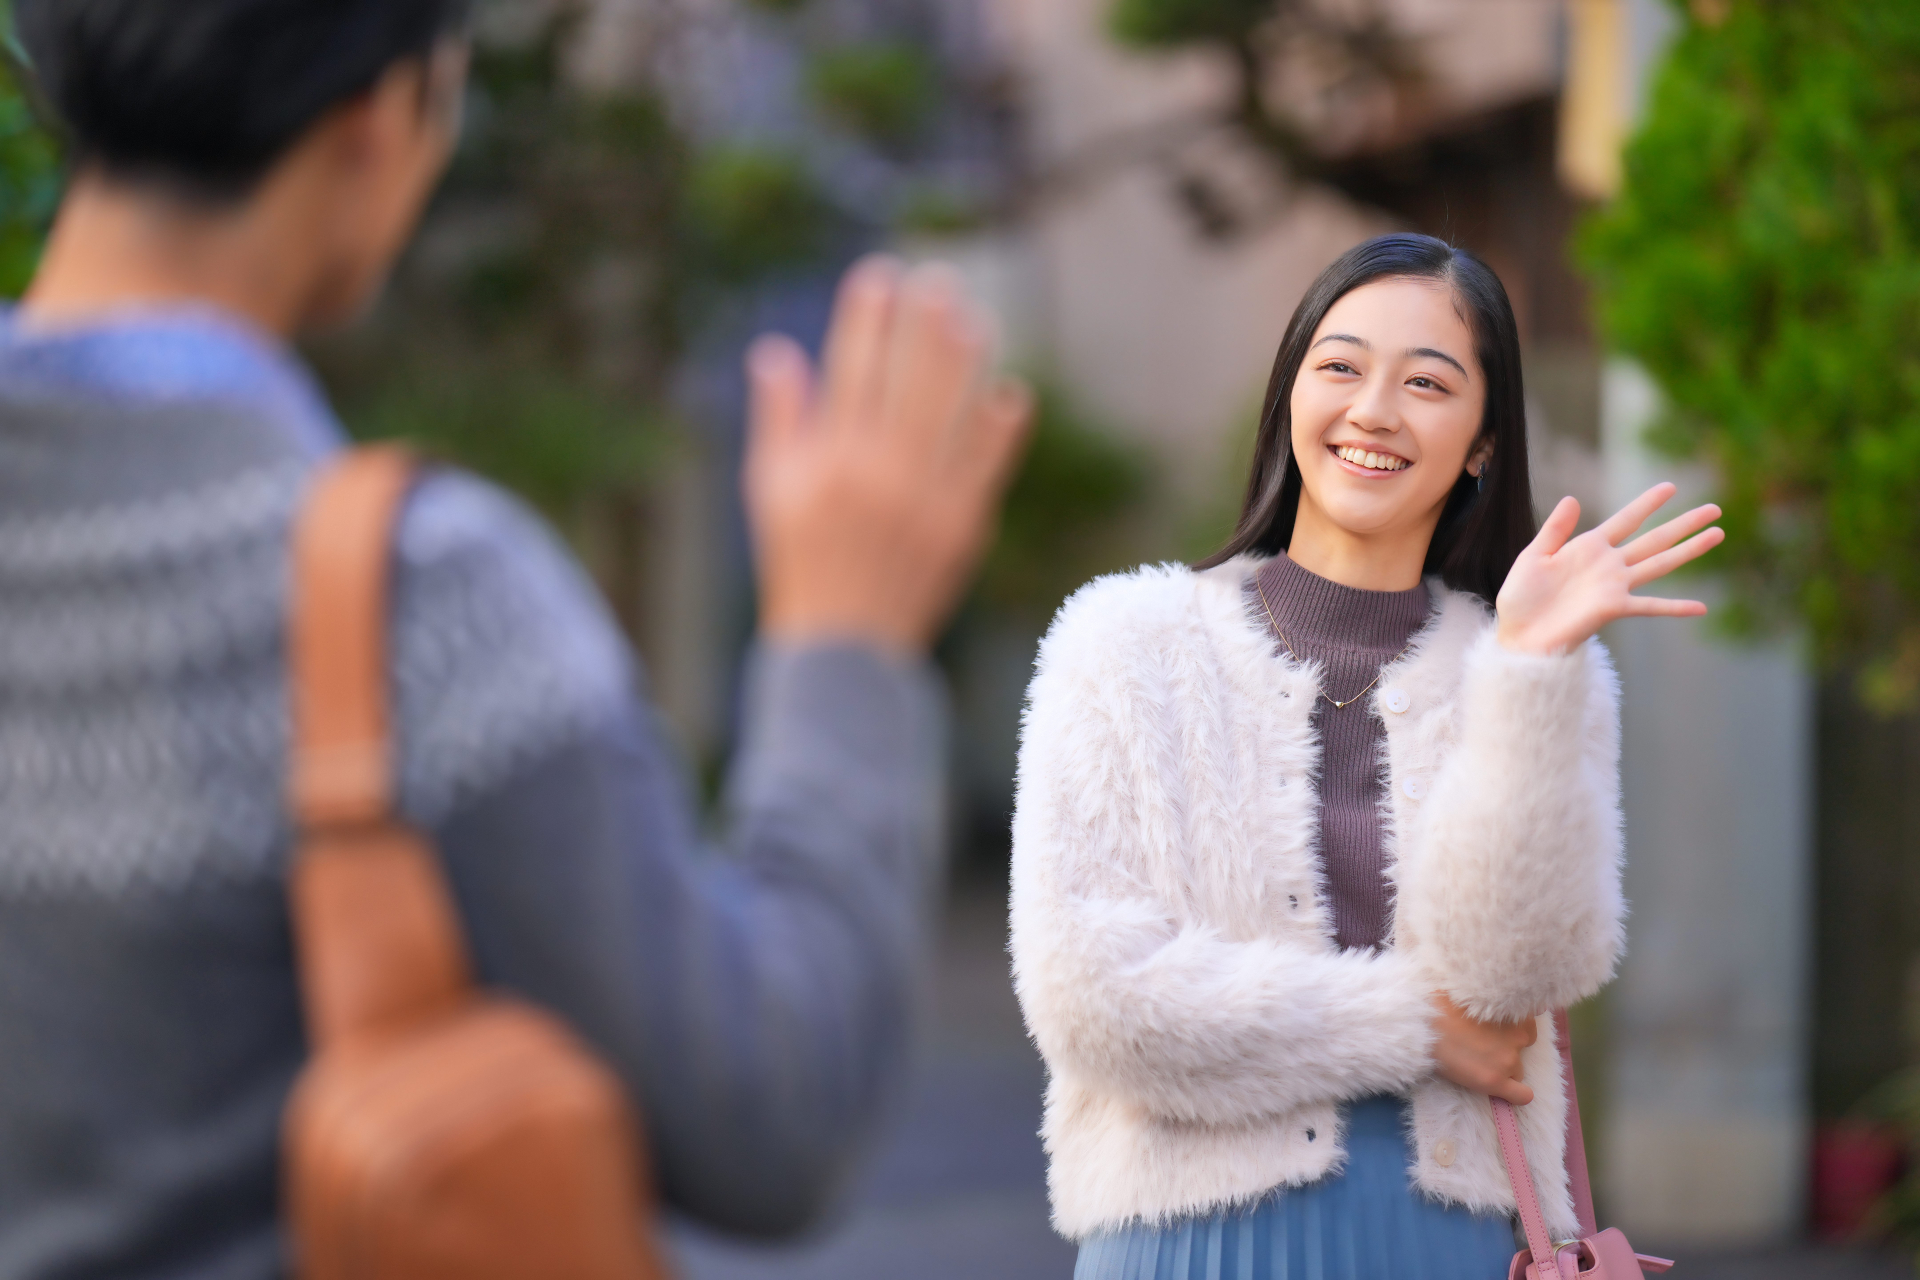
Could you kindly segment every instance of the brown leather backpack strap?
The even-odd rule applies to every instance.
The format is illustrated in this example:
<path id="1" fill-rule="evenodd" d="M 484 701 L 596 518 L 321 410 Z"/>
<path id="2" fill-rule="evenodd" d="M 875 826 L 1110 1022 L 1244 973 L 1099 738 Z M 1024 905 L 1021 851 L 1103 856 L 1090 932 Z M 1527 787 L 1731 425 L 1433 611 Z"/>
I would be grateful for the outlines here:
<path id="1" fill-rule="evenodd" d="M 300 844 L 290 878 L 290 900 L 308 1028 L 318 1048 L 459 1003 L 470 988 L 463 936 L 439 863 L 425 843 L 398 819 L 387 656 L 388 594 L 394 530 L 418 465 L 410 453 L 386 444 L 350 451 L 331 464 L 317 480 L 294 527 L 288 648 L 292 716 L 289 797 Z"/>
<path id="2" fill-rule="evenodd" d="M 380 821 L 391 816 L 394 803 L 386 660 L 387 591 L 393 532 L 414 473 L 414 460 L 400 447 L 378 446 L 345 454 L 318 478 L 293 533 L 293 610 L 289 632 L 294 731 L 290 799 L 296 820 L 304 830 Z"/>

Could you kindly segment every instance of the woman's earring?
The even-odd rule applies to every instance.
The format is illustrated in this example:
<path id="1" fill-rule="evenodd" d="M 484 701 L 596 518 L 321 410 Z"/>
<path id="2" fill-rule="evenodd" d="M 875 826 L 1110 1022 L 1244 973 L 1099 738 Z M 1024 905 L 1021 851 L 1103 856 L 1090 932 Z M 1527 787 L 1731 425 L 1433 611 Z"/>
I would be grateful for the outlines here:
<path id="1" fill-rule="evenodd" d="M 1476 473 L 1476 493 L 1481 492 L 1484 488 L 1484 481 L 1486 468 L 1486 464 L 1482 463 Z"/>

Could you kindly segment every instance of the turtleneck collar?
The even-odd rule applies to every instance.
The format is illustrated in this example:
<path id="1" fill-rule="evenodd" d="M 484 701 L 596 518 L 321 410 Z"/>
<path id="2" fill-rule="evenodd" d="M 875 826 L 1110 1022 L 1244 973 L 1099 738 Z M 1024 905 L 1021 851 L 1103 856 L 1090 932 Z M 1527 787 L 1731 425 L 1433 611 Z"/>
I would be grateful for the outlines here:
<path id="1" fill-rule="evenodd" d="M 1304 569 L 1282 552 L 1260 567 L 1255 580 L 1282 633 L 1298 648 L 1394 652 L 1404 648 L 1429 615 L 1432 603 L 1426 582 L 1404 591 L 1373 591 L 1344 586 Z"/>

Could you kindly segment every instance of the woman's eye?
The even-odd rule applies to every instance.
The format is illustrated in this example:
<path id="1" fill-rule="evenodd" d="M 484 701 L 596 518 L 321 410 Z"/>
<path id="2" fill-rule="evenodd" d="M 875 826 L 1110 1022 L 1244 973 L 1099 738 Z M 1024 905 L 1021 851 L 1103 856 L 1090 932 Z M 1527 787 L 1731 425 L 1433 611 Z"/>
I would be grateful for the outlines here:
<path id="1" fill-rule="evenodd" d="M 1331 361 L 1322 366 L 1323 371 L 1350 374 L 1356 372 L 1352 366 L 1343 361 Z"/>
<path id="2" fill-rule="evenodd" d="M 1423 376 L 1417 376 L 1409 380 L 1411 385 L 1425 389 L 1443 390 L 1446 389 L 1430 378 Z"/>

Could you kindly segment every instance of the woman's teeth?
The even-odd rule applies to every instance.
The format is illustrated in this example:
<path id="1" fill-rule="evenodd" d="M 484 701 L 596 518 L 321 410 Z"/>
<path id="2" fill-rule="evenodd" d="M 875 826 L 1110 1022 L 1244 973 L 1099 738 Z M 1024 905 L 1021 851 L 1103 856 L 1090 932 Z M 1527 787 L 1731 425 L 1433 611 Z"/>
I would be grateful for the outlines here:
<path id="1" fill-rule="evenodd" d="M 1372 452 L 1348 446 L 1336 449 L 1336 455 L 1343 459 L 1374 470 L 1395 471 L 1404 469 L 1410 465 L 1406 460 L 1390 454 Z"/>

